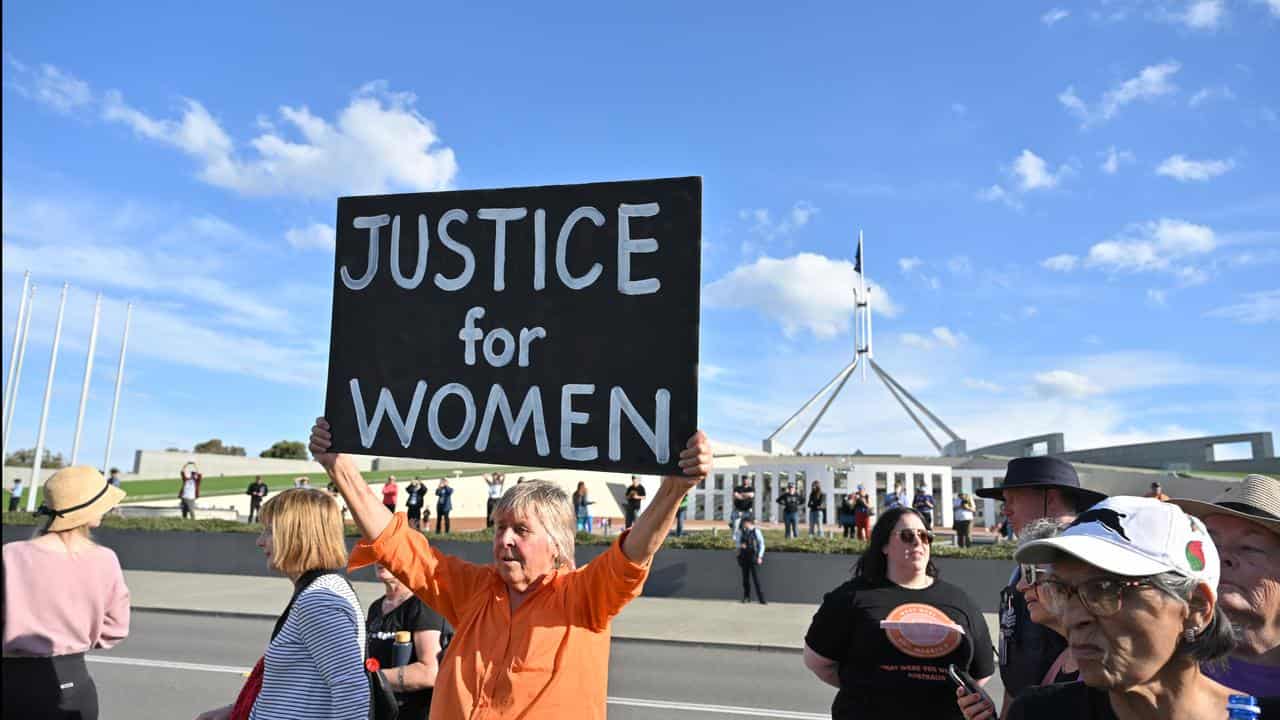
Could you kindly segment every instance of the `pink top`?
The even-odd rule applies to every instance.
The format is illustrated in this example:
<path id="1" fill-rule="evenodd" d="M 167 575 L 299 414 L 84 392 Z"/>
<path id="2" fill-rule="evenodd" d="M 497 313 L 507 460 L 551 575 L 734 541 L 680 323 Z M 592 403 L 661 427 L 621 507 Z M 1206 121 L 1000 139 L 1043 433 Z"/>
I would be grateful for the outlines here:
<path id="1" fill-rule="evenodd" d="M 5 600 L 4 604 L 3 656 L 54 656 L 81 653 L 91 649 L 113 647 L 128 635 L 130 616 L 129 594 L 116 553 L 107 548 L 96 546 L 75 554 L 44 547 L 31 541 L 9 542 L 3 546 Z"/>

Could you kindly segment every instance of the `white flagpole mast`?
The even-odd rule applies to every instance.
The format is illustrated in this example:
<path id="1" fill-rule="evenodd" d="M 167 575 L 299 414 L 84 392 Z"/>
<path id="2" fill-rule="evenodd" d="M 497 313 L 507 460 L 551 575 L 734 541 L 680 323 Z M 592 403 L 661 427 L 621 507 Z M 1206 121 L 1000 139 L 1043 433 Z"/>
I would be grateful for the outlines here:
<path id="1" fill-rule="evenodd" d="M 61 294 L 51 353 L 51 357 L 34 455 L 31 476 L 30 489 L 27 501 L 27 510 L 33 512 L 36 508 L 36 498 L 39 485 L 42 457 L 44 450 L 48 416 L 56 369 L 57 357 L 61 334 L 67 294 L 69 283 L 64 283 Z"/>
<path id="2" fill-rule="evenodd" d="M 869 293 L 870 288 L 867 289 L 866 304 L 866 354 L 868 359 L 873 359 L 872 324 L 871 297 Z M 863 262 L 864 268 L 867 263 L 864 256 Z M 860 232 L 860 247 L 861 245 L 861 230 Z"/>
<path id="3" fill-rule="evenodd" d="M 115 424 L 121 391 L 132 309 L 132 303 L 128 303 L 126 313 L 126 319 L 119 360 L 112 407 L 110 415 L 108 433 L 103 467 L 106 471 L 110 466 L 110 459 L 114 437 Z"/>
<path id="4" fill-rule="evenodd" d="M 863 314 L 863 345 L 860 352 L 864 354 L 869 354 L 870 346 L 870 327 L 869 298 L 865 281 L 865 274 L 866 260 L 863 245 L 863 232 L 860 228 L 858 243 L 858 255 L 860 259 L 859 284 L 859 312 Z M 864 382 L 867 377 L 867 363 L 863 363 L 862 371 Z"/>
<path id="5" fill-rule="evenodd" d="M 28 293 L 30 282 L 30 271 L 24 272 L 22 292 L 20 298 L 19 310 L 15 326 L 14 336 L 6 382 L 4 386 L 3 411 L 3 417 L 7 418 L 12 396 L 15 376 L 19 342 L 21 337 L 21 330 L 27 308 Z"/>
<path id="6" fill-rule="evenodd" d="M 14 346 L 9 371 L 9 381 L 5 388 L 5 401 L 3 411 L 3 439 L 0 443 L 0 464 L 7 456 L 8 442 L 20 384 L 22 366 L 25 354 L 26 341 L 33 305 L 36 286 L 32 284 L 28 290 L 26 277 L 24 277 L 24 289 L 17 326 L 15 328 Z"/>
<path id="7" fill-rule="evenodd" d="M 77 465 L 78 455 L 85 411 L 88 397 L 97 339 L 102 299 L 101 293 L 98 293 L 95 304 L 84 377 L 70 459 L 70 465 Z"/>

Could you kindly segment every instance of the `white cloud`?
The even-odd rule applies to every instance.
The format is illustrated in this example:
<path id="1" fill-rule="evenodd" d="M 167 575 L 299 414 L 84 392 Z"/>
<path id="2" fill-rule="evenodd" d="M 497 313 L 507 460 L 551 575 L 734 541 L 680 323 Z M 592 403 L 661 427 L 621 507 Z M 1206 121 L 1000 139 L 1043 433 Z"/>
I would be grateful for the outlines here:
<path id="1" fill-rule="evenodd" d="M 1058 97 L 1060 103 L 1081 120 L 1082 127 L 1088 127 L 1114 118 L 1125 105 L 1141 100 L 1149 100 L 1175 93 L 1178 87 L 1171 80 L 1181 67 L 1177 61 L 1170 61 L 1145 67 L 1137 75 L 1122 82 L 1105 92 L 1093 108 L 1080 98 L 1070 86 L 1060 93 Z"/>
<path id="2" fill-rule="evenodd" d="M 1189 28 L 1196 30 L 1216 30 L 1222 23 L 1225 17 L 1225 0 L 1195 0 L 1188 5 L 1185 12 L 1176 15 L 1176 19 Z"/>
<path id="3" fill-rule="evenodd" d="M 1205 181 L 1221 175 L 1231 170 L 1235 163 L 1231 160 L 1191 160 L 1180 154 L 1175 154 L 1165 159 L 1156 169 L 1157 174 L 1183 182 L 1194 181 Z"/>
<path id="4" fill-rule="evenodd" d="M 1118 238 L 1098 243 L 1091 247 L 1086 261 L 1087 265 L 1113 272 L 1167 271 L 1177 273 L 1185 283 L 1196 278 L 1174 263 L 1209 253 L 1219 245 L 1216 235 L 1210 227 L 1175 219 L 1163 218 L 1159 220 L 1132 225 Z"/>
<path id="5" fill-rule="evenodd" d="M 92 102 L 93 94 L 88 84 L 69 73 L 49 64 L 43 64 L 36 68 L 31 68 L 11 57 L 7 57 L 7 62 L 13 70 L 13 79 L 8 84 L 23 96 L 41 103 L 62 114 L 67 114 Z"/>
<path id="6" fill-rule="evenodd" d="M 726 368 L 716 365 L 708 363 L 699 363 L 698 370 L 698 375 L 701 380 L 714 381 L 724 375 L 728 372 Z"/>
<path id="7" fill-rule="evenodd" d="M 899 334 L 898 339 L 904 346 L 921 350 L 932 350 L 940 346 L 944 346 L 948 348 L 957 348 L 968 339 L 963 333 L 956 333 L 943 325 L 932 329 L 928 336 L 909 332 Z"/>
<path id="8" fill-rule="evenodd" d="M 980 200 L 988 202 L 1002 202 L 1012 208 L 1017 209 L 1021 209 L 1022 205 L 1019 199 L 1013 194 L 1007 191 L 999 184 L 995 184 L 987 188 L 979 190 L 975 196 Z"/>
<path id="9" fill-rule="evenodd" d="M 1016 209 L 1021 209 L 1020 195 L 1034 191 L 1054 188 L 1066 177 L 1074 173 L 1074 168 L 1069 164 L 1060 165 L 1056 171 L 1052 170 L 1044 159 L 1028 149 L 1023 149 L 1020 154 L 1013 159 L 1004 172 L 1014 181 L 1014 190 L 1008 190 L 999 183 L 978 191 L 977 198 L 987 202 L 998 201 Z"/>
<path id="10" fill-rule="evenodd" d="M 1148 304 L 1158 307 L 1163 307 L 1167 305 L 1167 291 L 1158 289 L 1148 289 L 1146 293 Z"/>
<path id="11" fill-rule="evenodd" d="M 1004 387 L 996 383 L 985 380 L 973 378 L 964 378 L 963 383 L 968 388 L 994 393 L 1000 393 L 1004 391 Z"/>
<path id="12" fill-rule="evenodd" d="M 954 348 L 959 346 L 965 339 L 965 335 L 955 333 L 948 328 L 942 326 L 933 328 L 932 333 L 933 337 L 940 343 L 948 347 Z"/>
<path id="13" fill-rule="evenodd" d="M 1246 294 L 1243 302 L 1217 308 L 1205 313 L 1207 317 L 1224 318 L 1238 323 L 1253 325 L 1280 322 L 1280 289 L 1276 289 Z"/>
<path id="14" fill-rule="evenodd" d="M 1229 86 L 1223 86 L 1203 88 L 1195 93 L 1188 101 L 1189 106 L 1194 108 L 1212 100 L 1218 99 L 1225 100 L 1233 100 L 1236 96 Z"/>
<path id="15" fill-rule="evenodd" d="M 1012 171 L 1019 181 L 1021 189 L 1025 191 L 1052 188 L 1058 185 L 1062 177 L 1070 172 L 1069 166 L 1061 166 L 1057 172 L 1050 171 L 1044 159 L 1038 156 L 1028 149 L 1024 149 L 1012 163 Z"/>
<path id="16" fill-rule="evenodd" d="M 918 267 L 922 264 L 922 260 L 917 257 L 907 257 L 898 259 L 898 264 L 902 273 L 909 273 Z"/>
<path id="17" fill-rule="evenodd" d="M 1039 315 L 1039 311 L 1038 307 L 1034 306 L 1025 306 L 1022 310 L 1022 316 L 1027 319 L 1031 319 Z"/>
<path id="18" fill-rule="evenodd" d="M 803 253 L 784 259 L 762 257 L 751 263 L 737 268 L 703 288 L 703 300 L 709 308 L 749 308 L 778 323 L 789 338 L 804 330 L 819 338 L 829 338 L 850 331 L 855 304 L 852 292 L 856 277 L 852 263 L 810 253 Z M 879 284 L 872 284 L 871 289 L 873 312 L 894 318 L 901 310 Z"/>
<path id="19" fill-rule="evenodd" d="M 248 195 L 297 195 L 307 197 L 382 193 L 394 190 L 428 191 L 449 188 L 458 170 L 452 149 L 442 146 L 432 124 L 417 111 L 414 94 L 388 91 L 384 83 L 371 83 L 358 90 L 332 123 L 311 113 L 306 107 L 283 106 L 278 110 L 284 125 L 296 132 L 301 140 L 289 140 L 271 128 L 246 143 L 254 149 L 250 159 L 240 157 L 234 142 L 211 113 L 197 100 L 185 99 L 179 120 L 154 118 L 126 104 L 120 91 L 109 91 L 103 100 L 103 118 L 127 125 L 140 136 L 177 148 L 201 162 L 199 176 L 204 182 Z"/>
<path id="20" fill-rule="evenodd" d="M 1034 375 L 1034 390 L 1043 397 L 1073 397 L 1078 398 L 1101 393 L 1102 389 L 1085 376 L 1065 370 L 1054 370 L 1042 373 Z"/>
<path id="21" fill-rule="evenodd" d="M 1079 258 L 1071 254 L 1059 254 L 1046 259 L 1041 262 L 1041 266 L 1047 269 L 1060 272 L 1069 272 L 1075 269 L 1079 263 Z"/>
<path id="22" fill-rule="evenodd" d="M 1044 13 L 1041 17 L 1041 22 L 1048 26 L 1052 26 L 1071 15 L 1068 10 L 1056 7 Z"/>
<path id="23" fill-rule="evenodd" d="M 932 340 L 924 336 L 914 333 L 902 333 L 899 337 L 901 343 L 905 346 L 923 350 L 930 350 L 934 348 L 935 344 Z"/>
<path id="24" fill-rule="evenodd" d="M 1106 174 L 1113 175 L 1117 173 L 1122 163 L 1131 163 L 1135 161 L 1135 157 L 1132 152 L 1125 150 L 1119 150 L 1114 146 L 1110 146 L 1104 155 L 1104 159 L 1099 168 Z"/>
<path id="25" fill-rule="evenodd" d="M 305 227 L 291 228 L 285 232 L 285 238 L 289 245 L 297 249 L 330 251 L 334 250 L 336 233 L 333 227 L 320 223 L 313 223 Z"/>
<path id="26" fill-rule="evenodd" d="M 796 230 L 805 227 L 820 210 L 806 201 L 798 201 L 784 214 L 782 219 L 775 221 L 768 209 L 761 208 L 739 211 L 739 218 L 752 222 L 751 231 L 769 240 L 789 235 Z"/>
<path id="27" fill-rule="evenodd" d="M 1270 12 L 1273 17 L 1280 18 L 1280 0 L 1263 0 L 1266 4 Z"/>

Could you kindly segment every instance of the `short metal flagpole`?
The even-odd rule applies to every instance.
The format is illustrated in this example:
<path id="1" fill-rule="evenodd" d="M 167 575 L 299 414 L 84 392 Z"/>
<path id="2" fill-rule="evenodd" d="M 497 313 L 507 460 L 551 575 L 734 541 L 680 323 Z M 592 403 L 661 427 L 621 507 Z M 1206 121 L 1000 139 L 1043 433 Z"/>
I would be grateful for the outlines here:
<path id="1" fill-rule="evenodd" d="M 15 377 L 18 348 L 21 336 L 21 330 L 27 308 L 27 301 L 30 282 L 30 271 L 25 271 L 24 279 L 16 323 L 13 344 L 11 350 L 11 355 L 6 382 L 4 386 L 3 413 L 0 417 L 8 418 Z"/>
<path id="2" fill-rule="evenodd" d="M 27 501 L 27 511 L 34 511 L 36 507 L 36 500 L 42 463 L 42 457 L 44 450 L 48 416 L 56 369 L 57 357 L 61 334 L 67 294 L 69 283 L 64 283 L 61 294 L 51 353 L 51 357 L 38 432 L 31 474 L 30 491 Z"/>
<path id="3" fill-rule="evenodd" d="M 101 293 L 98 293 L 95 303 L 93 319 L 83 382 L 70 459 L 70 465 L 76 465 L 77 462 L 84 417 L 89 391 L 98 331 L 102 299 Z"/>
<path id="4" fill-rule="evenodd" d="M 126 313 L 126 320 L 120 353 L 112 407 L 110 415 L 103 470 L 108 470 L 110 466 L 110 459 L 114 437 L 114 431 L 121 391 L 132 310 L 132 303 L 128 303 Z"/>
<path id="5" fill-rule="evenodd" d="M 21 322 L 21 340 L 14 343 L 17 349 L 16 366 L 12 381 L 12 389 L 3 418 L 3 440 L 0 444 L 0 464 L 7 456 L 8 441 L 15 411 L 27 339 L 29 333 L 30 321 L 33 310 L 34 298 L 36 286 L 32 285 L 26 296 L 26 313 Z"/>

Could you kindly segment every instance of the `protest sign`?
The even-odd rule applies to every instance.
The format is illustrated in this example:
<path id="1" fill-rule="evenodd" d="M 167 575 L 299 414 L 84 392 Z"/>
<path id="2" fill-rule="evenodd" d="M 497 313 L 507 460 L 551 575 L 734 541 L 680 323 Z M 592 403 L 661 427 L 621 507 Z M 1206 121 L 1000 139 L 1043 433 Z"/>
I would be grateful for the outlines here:
<path id="1" fill-rule="evenodd" d="M 486 190 L 347 197 L 338 200 L 332 325 L 325 415 L 331 425 L 335 452 L 655 474 L 676 473 L 679 453 L 696 428 L 701 224 L 701 178 L 685 178 Z"/>

